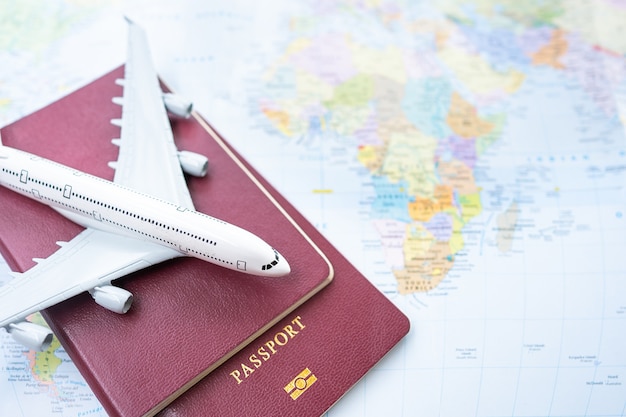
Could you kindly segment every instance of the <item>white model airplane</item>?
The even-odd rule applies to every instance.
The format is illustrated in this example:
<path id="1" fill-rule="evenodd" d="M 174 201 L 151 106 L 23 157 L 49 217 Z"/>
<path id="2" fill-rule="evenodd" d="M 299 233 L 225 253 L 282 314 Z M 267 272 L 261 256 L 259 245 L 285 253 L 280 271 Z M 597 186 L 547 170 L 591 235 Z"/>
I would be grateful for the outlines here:
<path id="1" fill-rule="evenodd" d="M 45 350 L 53 340 L 50 329 L 26 321 L 26 316 L 88 290 L 97 303 L 117 313 L 126 313 L 132 302 L 132 293 L 110 284 L 112 280 L 157 263 L 180 256 L 192 256 L 231 269 L 261 276 L 281 276 L 291 272 L 288 263 L 278 252 L 257 236 L 234 225 L 195 211 L 183 173 L 204 177 L 207 167 L 207 158 L 191 152 L 180 152 L 176 149 L 166 110 L 189 117 L 191 105 L 171 96 L 163 98 L 143 30 L 129 20 L 129 46 L 125 74 L 123 99 L 113 99 L 122 103 L 121 138 L 112 141 L 120 147 L 118 161 L 109 164 L 116 170 L 113 183 L 19 150 L 0 145 L 0 185 L 48 205 L 62 215 L 87 228 L 69 242 L 59 242 L 60 249 L 46 259 L 35 259 L 37 265 L 23 273 L 14 273 L 15 278 L 0 288 L 0 324 L 19 342 L 32 349 Z"/>

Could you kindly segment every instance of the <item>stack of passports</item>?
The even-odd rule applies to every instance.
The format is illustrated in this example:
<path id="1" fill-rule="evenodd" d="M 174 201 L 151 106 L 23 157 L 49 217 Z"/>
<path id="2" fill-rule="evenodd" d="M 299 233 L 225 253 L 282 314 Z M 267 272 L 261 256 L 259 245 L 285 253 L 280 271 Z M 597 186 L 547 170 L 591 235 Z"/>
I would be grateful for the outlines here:
<path id="1" fill-rule="evenodd" d="M 352 266 L 317 230 L 243 159 L 198 114 L 189 119 L 172 121 L 177 147 L 207 155 L 211 161 L 207 178 L 188 178 L 188 186 L 197 210 L 250 230 L 279 250 L 291 264 L 291 274 L 280 278 L 263 278 L 243 274 L 192 258 L 180 258 L 140 271 L 114 282 L 134 294 L 135 303 L 127 315 L 117 315 L 95 304 L 88 294 L 77 296 L 46 310 L 42 314 L 110 416 L 139 416 L 161 414 L 166 416 L 245 415 L 319 415 L 325 412 L 408 332 L 408 320 Z M 119 136 L 119 129 L 108 122 L 121 116 L 121 108 L 110 101 L 123 93 L 114 79 L 124 77 L 121 67 L 70 95 L 2 129 L 3 143 L 112 181 L 114 171 L 106 164 L 117 159 L 117 149 L 110 140 Z M 34 265 L 32 258 L 45 258 L 58 249 L 56 242 L 70 240 L 83 229 L 44 205 L 2 188 L 0 192 L 0 250 L 12 269 L 21 272 Z"/>

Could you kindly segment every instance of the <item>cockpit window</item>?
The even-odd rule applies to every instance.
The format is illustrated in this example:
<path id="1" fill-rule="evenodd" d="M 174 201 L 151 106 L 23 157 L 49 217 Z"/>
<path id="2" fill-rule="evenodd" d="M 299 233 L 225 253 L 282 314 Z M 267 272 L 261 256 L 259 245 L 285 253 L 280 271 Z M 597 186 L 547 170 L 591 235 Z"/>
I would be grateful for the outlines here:
<path id="1" fill-rule="evenodd" d="M 270 263 L 262 266 L 261 270 L 268 270 L 270 269 L 278 263 L 279 259 L 278 253 L 274 248 L 273 250 L 275 254 L 275 259 Z"/>

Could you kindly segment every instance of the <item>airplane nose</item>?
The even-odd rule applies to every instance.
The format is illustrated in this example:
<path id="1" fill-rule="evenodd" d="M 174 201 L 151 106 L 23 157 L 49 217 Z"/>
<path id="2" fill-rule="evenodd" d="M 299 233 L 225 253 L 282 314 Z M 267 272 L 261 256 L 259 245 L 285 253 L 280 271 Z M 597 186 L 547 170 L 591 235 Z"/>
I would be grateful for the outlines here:
<path id="1" fill-rule="evenodd" d="M 288 262 L 280 253 L 276 252 L 278 259 L 278 263 L 272 267 L 273 268 L 269 271 L 271 276 L 278 277 L 283 276 L 288 274 L 292 271 Z"/>
<path id="2" fill-rule="evenodd" d="M 291 270 L 290 266 L 287 260 L 276 250 L 272 248 L 272 258 L 265 258 L 269 262 L 261 266 L 260 271 L 260 275 L 271 277 L 280 277 L 289 274 Z"/>
<path id="3" fill-rule="evenodd" d="M 277 276 L 283 276 L 288 274 L 292 271 L 289 264 L 285 258 L 281 256 L 281 258 L 279 262 L 276 266 L 277 270 Z"/>

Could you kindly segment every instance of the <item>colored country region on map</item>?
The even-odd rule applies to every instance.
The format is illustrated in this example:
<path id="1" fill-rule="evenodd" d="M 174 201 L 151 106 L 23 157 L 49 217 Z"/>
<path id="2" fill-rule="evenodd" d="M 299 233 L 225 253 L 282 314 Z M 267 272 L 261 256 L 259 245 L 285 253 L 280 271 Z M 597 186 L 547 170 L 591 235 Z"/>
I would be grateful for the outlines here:
<path id="1" fill-rule="evenodd" d="M 258 104 L 261 112 L 275 129 L 287 137 L 301 136 L 312 131 L 325 130 L 328 119 L 342 111 L 345 107 L 341 107 L 332 112 L 321 104 L 333 98 L 334 88 L 321 78 L 299 69 L 287 66 L 275 68 L 272 72 L 272 77 L 267 79 L 264 88 L 267 94 Z M 347 115 L 354 116 L 354 112 Z"/>
<path id="2" fill-rule="evenodd" d="M 430 220 L 424 223 L 424 227 L 439 241 L 444 242 L 450 241 L 452 237 L 454 223 L 453 218 L 449 213 L 439 212 L 431 217 Z"/>
<path id="3" fill-rule="evenodd" d="M 333 132 L 345 137 L 351 137 L 356 136 L 357 132 L 361 132 L 372 119 L 372 110 L 367 106 L 358 107 L 340 106 L 326 112 L 325 118 L 326 116 L 326 124 L 330 129 Z"/>
<path id="4" fill-rule="evenodd" d="M 280 132 L 287 136 L 292 136 L 293 134 L 290 129 L 290 116 L 287 112 L 280 110 L 276 110 L 269 108 L 261 108 L 263 113 L 272 123 Z"/>
<path id="5" fill-rule="evenodd" d="M 493 125 L 493 129 L 483 135 L 476 138 L 475 143 L 475 147 L 476 157 L 478 158 L 493 144 L 502 136 L 503 128 L 507 119 L 507 115 L 503 113 L 501 114 L 493 114 L 485 116 L 485 120 Z M 470 166 L 473 167 L 472 161 L 469 161 L 461 157 L 460 159 Z"/>
<path id="6" fill-rule="evenodd" d="M 325 116 L 326 124 L 331 131 L 345 137 L 353 137 L 356 133 L 361 131 L 371 118 L 372 114 L 372 110 L 366 106 L 360 107 L 355 107 L 341 106 L 328 111 Z"/>
<path id="7" fill-rule="evenodd" d="M 376 130 L 376 137 L 379 143 L 388 144 L 399 138 L 416 135 L 428 134 L 418 128 L 408 120 L 401 103 L 405 94 L 405 85 L 383 76 L 374 76 L 375 83 L 374 96 L 370 107 L 372 111 L 373 121 L 371 124 Z"/>
<path id="8" fill-rule="evenodd" d="M 353 135 L 358 144 L 357 148 L 359 151 L 361 146 L 365 146 L 380 145 L 382 142 L 377 133 L 378 120 L 374 112 L 370 112 L 366 120 L 364 120 L 363 125 L 354 131 Z"/>
<path id="9" fill-rule="evenodd" d="M 374 89 L 374 84 L 372 79 L 370 76 L 363 74 L 359 74 L 352 78 L 335 87 L 332 98 L 324 103 L 327 108 L 332 109 L 339 106 L 358 107 L 366 106 L 373 97 Z"/>
<path id="10" fill-rule="evenodd" d="M 371 208 L 373 215 L 377 218 L 391 219 L 407 223 L 411 221 L 407 212 L 407 207 L 410 203 L 410 197 L 407 193 L 406 188 L 406 183 L 402 181 L 398 183 L 390 183 L 386 177 L 376 176 L 372 176 L 372 182 L 377 196 L 371 204 Z"/>
<path id="11" fill-rule="evenodd" d="M 55 353 L 56 349 L 60 348 L 60 344 L 56 338 L 55 338 L 49 349 L 43 352 L 39 352 L 31 350 L 26 354 L 33 377 L 40 382 L 49 385 L 54 385 L 54 376 L 56 373 L 59 366 L 61 365 L 62 361 Z"/>
<path id="12" fill-rule="evenodd" d="M 437 171 L 442 183 L 452 188 L 457 195 L 468 195 L 477 193 L 478 189 L 476 185 L 473 172 L 468 165 L 458 160 L 453 160 L 449 161 L 442 161 L 437 164 Z"/>
<path id="13" fill-rule="evenodd" d="M 410 215 L 413 220 L 423 222 L 431 221 L 431 218 L 440 213 L 453 209 L 453 189 L 447 185 L 436 185 L 433 198 L 420 198 L 418 197 L 408 204 L 408 210 Z"/>
<path id="14" fill-rule="evenodd" d="M 54 352 L 62 346 L 56 337 L 54 337 L 50 347 L 44 351 L 37 351 L 31 350 L 26 352 L 26 356 L 29 362 L 29 367 L 34 378 L 38 381 L 54 388 L 54 376 L 62 362 L 62 361 Z M 48 327 L 42 316 L 38 313 L 29 316 L 29 321 L 44 326 Z"/>
<path id="15" fill-rule="evenodd" d="M 337 85 L 359 74 L 349 58 L 352 52 L 348 41 L 346 37 L 333 34 L 323 34 L 319 36 L 311 38 L 300 38 L 292 42 L 285 53 L 284 58 L 276 64 L 279 65 L 289 65 L 317 77 L 330 85 Z"/>
<path id="16" fill-rule="evenodd" d="M 454 132 L 461 137 L 466 138 L 473 138 L 486 135 L 494 128 L 493 124 L 479 116 L 476 108 L 459 94 L 454 92 L 451 99 L 449 111 L 446 120 L 447 123 Z"/>
<path id="17" fill-rule="evenodd" d="M 479 191 L 471 194 L 463 194 L 458 197 L 461 210 L 461 218 L 464 224 L 468 223 L 471 219 L 479 215 L 482 211 L 482 207 L 480 195 Z"/>
<path id="18" fill-rule="evenodd" d="M 437 183 L 435 168 L 433 162 L 437 141 L 416 129 L 404 119 L 400 119 L 395 122 L 388 123 L 384 128 L 387 132 L 379 134 L 385 139 L 386 146 L 381 149 L 383 162 L 378 172 L 373 173 L 386 176 L 391 182 L 406 181 L 408 193 L 413 196 L 432 196 L 434 188 Z"/>
<path id="19" fill-rule="evenodd" d="M 475 139 L 465 139 L 452 135 L 448 137 L 440 140 L 439 142 L 436 154 L 440 160 L 450 160 L 455 159 L 463 162 L 469 167 L 473 169 L 476 163 L 478 153 L 476 141 Z"/>
<path id="20" fill-rule="evenodd" d="M 380 75 L 402 84 L 407 83 L 407 76 L 405 62 L 405 52 L 399 47 L 394 45 L 381 48 L 377 48 L 351 41 L 348 43 L 352 53 L 350 58 L 358 74 Z"/>
<path id="21" fill-rule="evenodd" d="M 358 149 L 357 158 L 358 160 L 368 171 L 373 172 L 379 170 L 383 163 L 384 158 L 383 154 L 384 150 L 384 145 L 359 145 Z"/>
<path id="22" fill-rule="evenodd" d="M 404 264 L 403 269 L 392 269 L 398 284 L 398 292 L 402 294 L 431 291 L 436 288 L 445 277 L 454 264 L 454 257 L 447 242 L 439 240 L 420 223 L 411 223 L 406 225 L 405 237 L 403 242 Z"/>
<path id="23" fill-rule="evenodd" d="M 560 59 L 565 55 L 568 49 L 568 43 L 562 30 L 557 29 L 553 31 L 552 36 L 549 42 L 531 55 L 533 65 L 545 65 L 550 66 L 556 69 L 563 69 L 564 66 Z"/>

